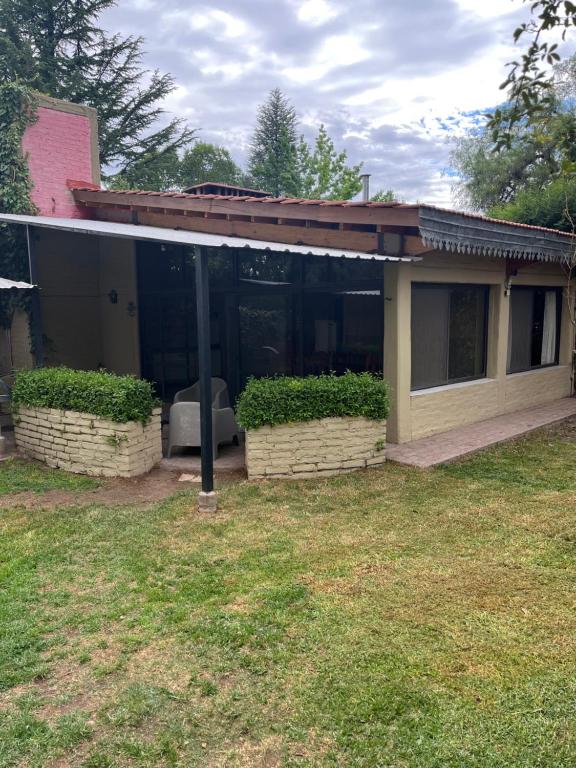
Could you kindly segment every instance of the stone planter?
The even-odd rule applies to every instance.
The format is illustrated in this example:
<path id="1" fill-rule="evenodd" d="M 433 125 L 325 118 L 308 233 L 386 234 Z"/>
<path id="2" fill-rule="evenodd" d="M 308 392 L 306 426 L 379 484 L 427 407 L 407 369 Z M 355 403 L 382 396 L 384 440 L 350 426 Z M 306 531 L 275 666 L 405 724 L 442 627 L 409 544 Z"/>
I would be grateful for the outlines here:
<path id="1" fill-rule="evenodd" d="M 14 418 L 15 438 L 18 447 L 24 454 L 44 462 L 49 466 L 87 475 L 111 477 L 134 477 L 148 472 L 162 457 L 160 409 L 155 409 L 148 424 L 144 426 L 138 422 L 117 423 L 91 414 L 45 408 L 20 407 Z"/>
<path id="2" fill-rule="evenodd" d="M 312 478 L 334 475 L 385 463 L 386 422 L 357 417 L 336 417 L 306 422 L 300 422 L 271 427 L 267 426 L 246 432 L 246 463 L 249 478 Z"/>

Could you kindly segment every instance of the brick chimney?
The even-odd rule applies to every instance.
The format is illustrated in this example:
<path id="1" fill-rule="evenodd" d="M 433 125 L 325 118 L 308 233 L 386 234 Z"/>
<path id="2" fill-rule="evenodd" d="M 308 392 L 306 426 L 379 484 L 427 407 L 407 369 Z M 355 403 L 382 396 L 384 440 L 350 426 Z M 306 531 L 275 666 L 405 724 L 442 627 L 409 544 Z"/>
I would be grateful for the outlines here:
<path id="1" fill-rule="evenodd" d="M 38 94 L 37 121 L 26 128 L 22 142 L 23 151 L 27 158 L 33 187 L 31 197 L 40 215 L 70 218 L 83 218 L 87 213 L 77 206 L 69 189 L 70 181 L 76 185 L 100 187 L 100 168 L 96 109 Z"/>

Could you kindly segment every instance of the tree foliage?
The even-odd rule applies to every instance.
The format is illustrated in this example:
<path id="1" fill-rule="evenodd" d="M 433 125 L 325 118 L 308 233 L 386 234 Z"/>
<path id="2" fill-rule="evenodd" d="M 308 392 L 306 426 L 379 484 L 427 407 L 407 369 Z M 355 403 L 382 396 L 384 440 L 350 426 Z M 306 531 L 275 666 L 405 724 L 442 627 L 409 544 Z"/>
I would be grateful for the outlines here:
<path id="1" fill-rule="evenodd" d="M 539 118 L 516 123 L 511 130 L 508 144 L 495 153 L 492 132 L 489 124 L 457 141 L 452 157 L 452 163 L 461 177 L 455 189 L 459 202 L 474 210 L 498 210 L 515 200 L 520 193 L 527 193 L 525 199 L 537 199 L 537 193 L 558 179 L 568 174 L 576 161 L 576 107 L 571 95 L 576 87 L 576 58 L 566 60 L 555 72 L 554 98 L 547 113 Z M 543 219 L 549 222 L 552 216 L 543 209 Z M 512 206 L 506 209 L 510 212 L 517 209 Z"/>
<path id="2" fill-rule="evenodd" d="M 373 202 L 393 202 L 398 201 L 399 197 L 392 189 L 385 190 L 381 189 L 371 196 L 370 200 Z"/>
<path id="3" fill-rule="evenodd" d="M 573 232 L 573 224 L 569 212 L 576 210 L 576 179 L 561 176 L 554 179 L 543 187 L 533 185 L 519 191 L 513 199 L 506 203 L 496 205 L 489 209 L 489 215 L 499 219 L 558 229 L 569 232 Z"/>
<path id="4" fill-rule="evenodd" d="M 27 163 L 22 151 L 22 138 L 27 126 L 35 120 L 36 108 L 34 97 L 25 86 L 16 83 L 0 84 L 0 210 L 9 213 L 31 215 L 37 213 L 30 197 L 31 185 Z M 29 280 L 26 236 L 26 232 L 23 227 L 3 224 L 0 227 L 0 276 L 16 280 Z M 26 306 L 27 298 L 18 292 L 4 291 L 0 308 L 0 327 L 10 327 L 13 311 L 18 306 Z"/>
<path id="5" fill-rule="evenodd" d="M 515 128 L 513 137 L 509 146 L 504 148 L 496 155 L 493 151 L 493 143 L 490 130 L 485 128 L 458 140 L 452 154 L 452 163 L 458 172 L 461 179 L 456 186 L 456 191 L 459 202 L 474 210 L 486 210 L 493 206 L 510 202 L 520 190 L 533 185 L 539 186 L 545 184 L 560 170 L 561 158 L 550 136 L 531 126 L 523 125 Z"/>
<path id="6" fill-rule="evenodd" d="M 546 40 L 546 34 L 555 30 L 561 30 L 563 40 L 572 26 L 576 26 L 576 4 L 570 0 L 523 0 L 530 3 L 531 18 L 517 27 L 513 33 L 514 43 L 528 39 L 528 44 L 520 58 L 509 63 L 508 75 L 500 87 L 507 92 L 507 101 L 509 105 L 507 109 L 497 109 L 490 117 L 489 126 L 496 149 L 510 146 L 513 139 L 513 128 L 526 120 L 536 119 L 546 114 L 555 102 L 554 79 L 551 69 L 560 59 L 557 43 L 551 43 Z"/>
<path id="7" fill-rule="evenodd" d="M 274 89 L 259 110 L 256 125 L 252 139 L 248 170 L 254 184 L 276 196 L 287 196 L 317 199 L 350 199 L 361 190 L 360 165 L 349 165 L 346 151 L 338 152 L 324 125 L 321 125 L 312 147 L 308 144 L 302 135 L 298 136 L 298 119 L 294 107 L 280 89 Z"/>
<path id="8" fill-rule="evenodd" d="M 347 165 L 347 154 L 345 150 L 337 152 L 333 141 L 328 134 L 324 125 L 321 125 L 313 147 L 309 147 L 303 136 L 298 144 L 298 157 L 300 182 L 299 196 L 314 199 L 324 199 L 347 200 L 355 196 L 362 188 L 362 182 L 360 176 L 361 164 L 351 166 Z"/>
<path id="9" fill-rule="evenodd" d="M 228 149 L 214 144 L 198 141 L 192 147 L 185 151 L 180 164 L 180 177 L 179 182 L 182 189 L 204 182 L 219 182 L 232 185 L 249 186 L 251 181 L 234 161 Z"/>
<path id="10" fill-rule="evenodd" d="M 175 149 L 150 155 L 145 154 L 128 169 L 111 180 L 110 187 L 117 189 L 145 189 L 157 191 L 170 191 L 184 189 L 199 183 L 210 181 L 234 185 L 249 186 L 250 180 L 233 160 L 229 152 L 225 147 L 203 142 L 197 142 L 180 156 Z"/>
<path id="11" fill-rule="evenodd" d="M 296 196 L 299 192 L 297 115 L 294 107 L 280 89 L 276 88 L 270 93 L 266 102 L 259 107 L 255 129 L 252 138 L 248 170 L 256 185 L 260 188 L 269 192 L 274 196 Z"/>
<path id="12" fill-rule="evenodd" d="M 143 69 L 143 38 L 107 33 L 97 25 L 102 12 L 115 5 L 115 0 L 0 0 L 0 82 L 19 81 L 49 95 L 92 106 L 98 110 L 101 163 L 126 174 L 134 165 L 142 165 L 144 158 L 153 158 L 186 146 L 193 137 L 193 132 L 178 119 L 168 119 L 160 104 L 174 89 L 174 81 L 170 75 Z"/>
<path id="13" fill-rule="evenodd" d="M 142 189 L 156 191 L 174 191 L 180 189 L 180 175 L 181 161 L 176 149 L 172 148 L 163 152 L 145 153 L 122 172 L 112 177 L 108 182 L 109 189 Z"/>

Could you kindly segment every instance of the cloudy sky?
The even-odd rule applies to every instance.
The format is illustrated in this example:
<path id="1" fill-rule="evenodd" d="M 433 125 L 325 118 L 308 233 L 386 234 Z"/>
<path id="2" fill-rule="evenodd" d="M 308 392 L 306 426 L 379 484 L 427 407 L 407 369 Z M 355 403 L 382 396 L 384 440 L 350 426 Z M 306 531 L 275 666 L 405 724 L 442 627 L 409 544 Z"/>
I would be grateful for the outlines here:
<path id="1" fill-rule="evenodd" d="M 497 87 L 504 77 L 505 63 L 518 53 L 511 44 L 512 29 L 527 15 L 523 0 L 209 0 L 120 0 L 117 8 L 108 12 L 103 21 L 110 30 L 143 36 L 146 41 L 146 66 L 173 73 L 178 86 L 165 106 L 197 128 L 202 139 L 228 146 L 238 163 L 244 164 L 257 107 L 276 85 L 290 97 L 297 109 L 305 135 L 311 137 L 323 122 L 340 148 L 346 148 L 351 159 L 372 174 L 372 190 L 392 188 L 401 199 L 453 205 L 449 157 L 452 138 L 478 121 L 479 113 L 494 106 L 502 96 Z"/>

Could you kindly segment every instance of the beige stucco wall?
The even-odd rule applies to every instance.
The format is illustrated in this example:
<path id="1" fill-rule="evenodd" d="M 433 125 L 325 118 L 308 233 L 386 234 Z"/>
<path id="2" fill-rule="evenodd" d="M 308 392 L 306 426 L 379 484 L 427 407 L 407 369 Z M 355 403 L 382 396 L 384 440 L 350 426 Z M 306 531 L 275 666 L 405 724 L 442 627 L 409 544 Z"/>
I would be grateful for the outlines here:
<path id="1" fill-rule="evenodd" d="M 137 291 L 134 248 L 132 240 L 96 237 L 56 231 L 43 230 L 35 234 L 39 284 L 41 288 L 41 300 L 43 331 L 46 338 L 45 357 L 48 365 L 64 365 L 75 368 L 92 369 L 103 367 L 115 373 L 140 374 L 137 306 Z M 108 295 L 113 288 L 118 294 L 118 302 L 112 305 Z M 134 312 L 129 314 L 129 305 L 134 305 Z"/>
<path id="2" fill-rule="evenodd" d="M 496 416 L 500 411 L 498 403 L 498 381 L 485 379 L 479 382 L 468 382 L 445 388 L 437 388 L 433 390 L 424 390 L 411 395 L 410 403 L 411 439 L 415 439 L 463 425 L 472 423 Z"/>
<path id="3" fill-rule="evenodd" d="M 339 417 L 274 426 L 265 426 L 255 430 L 248 430 L 246 434 L 246 465 L 249 478 L 278 477 L 310 478 L 328 476 L 385 463 L 386 422 L 369 420 L 364 418 Z"/>
<path id="4" fill-rule="evenodd" d="M 54 467 L 81 474 L 110 477 L 134 477 L 148 472 L 162 457 L 160 409 L 155 410 L 146 426 L 137 422 L 117 423 L 91 414 L 45 408 L 28 408 L 20 407 L 14 419 L 16 444 L 23 453 Z"/>
<path id="5" fill-rule="evenodd" d="M 571 375 L 570 362 L 573 345 L 573 327 L 570 321 L 570 309 L 564 296 L 560 344 L 560 366 L 509 375 L 506 371 L 508 343 L 509 301 L 505 291 L 506 268 L 504 260 L 438 252 L 425 255 L 420 263 L 385 266 L 385 377 L 391 385 L 391 411 L 388 423 L 389 441 L 399 443 L 409 441 L 516 410 L 551 401 L 571 394 Z M 487 377 L 482 380 L 411 392 L 411 287 L 414 282 L 477 284 L 490 286 L 488 328 Z M 520 265 L 511 280 L 511 285 L 565 286 L 566 276 L 560 265 L 531 263 Z"/>
<path id="6" fill-rule="evenodd" d="M 509 412 L 541 404 L 556 399 L 570 396 L 570 366 L 556 366 L 554 367 L 513 374 L 506 378 L 504 393 L 504 410 Z"/>

